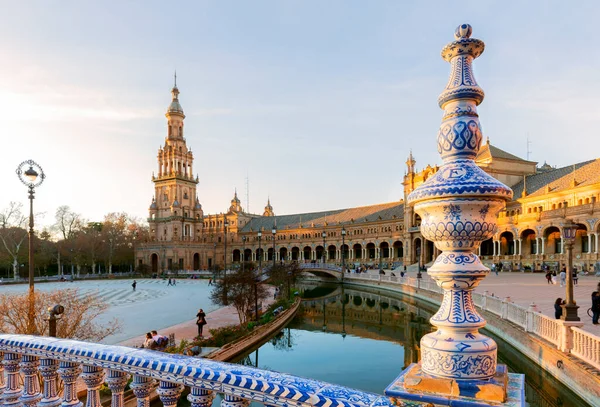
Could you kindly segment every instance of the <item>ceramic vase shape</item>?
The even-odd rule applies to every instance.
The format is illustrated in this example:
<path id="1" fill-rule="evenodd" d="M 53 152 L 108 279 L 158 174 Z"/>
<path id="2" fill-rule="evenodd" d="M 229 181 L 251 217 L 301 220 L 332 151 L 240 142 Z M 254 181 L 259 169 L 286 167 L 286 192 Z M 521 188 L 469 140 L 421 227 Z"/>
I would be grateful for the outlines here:
<path id="1" fill-rule="evenodd" d="M 438 330 L 425 336 L 421 339 L 421 366 L 423 371 L 434 376 L 461 380 L 488 379 L 495 375 L 497 360 L 497 347 L 494 341 L 478 332 L 486 323 L 476 310 L 472 298 L 472 291 L 489 272 L 475 253 L 481 243 L 492 237 L 496 229 L 496 218 L 498 213 L 512 197 L 512 190 L 483 171 L 474 162 L 482 141 L 482 136 L 477 107 L 483 100 L 484 93 L 475 80 L 472 69 L 472 61 L 483 53 L 484 43 L 480 40 L 470 38 L 472 30 L 471 25 L 463 24 L 456 29 L 455 40 L 442 49 L 442 58 L 451 64 L 451 74 L 447 85 L 437 101 L 444 112 L 436 145 L 444 163 L 438 172 L 411 193 L 408 198 L 408 202 L 422 218 L 421 233 L 425 239 L 431 240 L 441 252 L 427 272 L 445 292 L 441 307 L 430 321 Z"/>

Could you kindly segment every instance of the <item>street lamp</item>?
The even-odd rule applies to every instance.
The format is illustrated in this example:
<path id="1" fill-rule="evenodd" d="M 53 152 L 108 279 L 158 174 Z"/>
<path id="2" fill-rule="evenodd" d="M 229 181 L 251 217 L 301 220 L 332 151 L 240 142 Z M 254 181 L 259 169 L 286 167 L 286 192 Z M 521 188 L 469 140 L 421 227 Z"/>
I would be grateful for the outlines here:
<path id="1" fill-rule="evenodd" d="M 212 266 L 213 272 L 213 279 L 216 279 L 216 249 L 217 245 L 215 241 L 213 248 L 213 262 Z"/>
<path id="2" fill-rule="evenodd" d="M 325 265 L 326 261 L 326 233 L 324 230 L 322 233 L 323 242 L 323 246 L 322 261 Z"/>
<path id="3" fill-rule="evenodd" d="M 566 282 L 567 285 L 566 290 L 566 302 L 563 306 L 563 311 L 561 319 L 565 321 L 581 321 L 577 314 L 577 309 L 579 308 L 576 304 L 574 300 L 572 273 L 573 265 L 573 259 L 572 252 L 578 226 L 578 225 L 570 221 L 570 220 L 562 225 L 562 237 L 565 245 L 567 257 Z"/>
<path id="4" fill-rule="evenodd" d="M 343 226 L 341 231 L 342 237 L 342 274 L 341 279 L 343 283 L 345 271 L 345 241 L 346 231 L 344 227 Z"/>
<path id="5" fill-rule="evenodd" d="M 28 240 L 29 246 L 28 250 L 29 268 L 29 303 L 28 316 L 27 333 L 31 334 L 35 333 L 35 318 L 34 275 L 34 254 L 33 247 L 34 229 L 33 206 L 34 192 L 35 188 L 42 184 L 45 178 L 45 174 L 40 166 L 32 160 L 28 160 L 21 163 L 16 170 L 18 176 L 22 183 L 28 187 L 30 206 L 29 225 Z"/>
<path id="6" fill-rule="evenodd" d="M 227 272 L 227 238 L 228 240 L 227 227 L 229 226 L 228 221 L 226 217 L 224 217 L 224 224 L 223 222 L 224 228 L 224 268 L 223 291 L 223 303 L 224 305 L 228 305 L 227 294 L 227 284 L 226 280 Z"/>
<path id="7" fill-rule="evenodd" d="M 245 258 L 246 240 L 246 236 L 242 236 L 243 247 L 242 256 L 242 273 L 246 272 L 245 271 Z"/>
<path id="8" fill-rule="evenodd" d="M 258 271 L 257 275 L 255 279 L 254 289 L 255 311 L 255 320 L 258 321 L 258 305 L 257 290 L 257 286 L 259 282 L 260 277 L 262 274 L 262 255 L 261 242 L 262 232 L 258 231 L 257 235 L 258 237 L 259 249 L 258 247 L 259 259 L 259 264 Z"/>
<path id="9" fill-rule="evenodd" d="M 275 266 L 275 236 L 277 232 L 277 230 L 275 224 L 272 228 L 273 247 L 272 259 L 273 263 L 273 269 Z"/>

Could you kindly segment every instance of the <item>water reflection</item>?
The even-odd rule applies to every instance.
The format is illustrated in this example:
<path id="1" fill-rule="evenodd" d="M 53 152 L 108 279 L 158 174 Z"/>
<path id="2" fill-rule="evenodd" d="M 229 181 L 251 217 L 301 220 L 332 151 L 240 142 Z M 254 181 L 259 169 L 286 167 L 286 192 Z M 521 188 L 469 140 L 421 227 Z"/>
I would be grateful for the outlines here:
<path id="1" fill-rule="evenodd" d="M 330 382 L 372 392 L 379 393 L 409 364 L 419 360 L 419 346 L 421 337 L 433 329 L 428 320 L 438 308 L 416 300 L 410 297 L 371 288 L 354 289 L 337 285 L 303 285 L 299 289 L 304 302 L 297 316 L 289 326 L 254 352 L 241 359 L 240 363 Z M 525 373 L 527 378 L 526 389 L 527 399 L 532 407 L 588 406 L 583 402 L 578 400 L 575 394 L 498 338 L 493 338 L 500 344 L 499 362 L 507 364 L 511 370 Z"/>

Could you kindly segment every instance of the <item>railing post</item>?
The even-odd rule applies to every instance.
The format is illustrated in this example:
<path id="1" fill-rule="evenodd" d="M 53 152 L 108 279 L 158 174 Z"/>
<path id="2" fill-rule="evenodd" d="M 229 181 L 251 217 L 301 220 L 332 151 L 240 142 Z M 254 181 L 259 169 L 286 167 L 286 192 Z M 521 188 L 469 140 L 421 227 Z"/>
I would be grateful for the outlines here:
<path id="1" fill-rule="evenodd" d="M 228 394 L 224 394 L 224 396 L 221 402 L 221 407 L 246 407 L 249 405 L 249 401 L 244 399 L 237 396 L 232 395 Z"/>
<path id="2" fill-rule="evenodd" d="M 482 310 L 486 310 L 487 308 L 487 299 L 489 292 L 486 290 L 485 290 L 482 296 L 481 307 Z"/>
<path id="3" fill-rule="evenodd" d="M 561 330 L 559 343 L 558 347 L 561 351 L 566 353 L 570 353 L 573 346 L 573 332 L 571 328 L 576 327 L 581 327 L 585 324 L 579 321 L 574 322 L 568 321 L 560 320 L 561 326 Z"/>
<path id="4" fill-rule="evenodd" d="M 176 407 L 179 398 L 184 388 L 183 384 L 173 383 L 161 380 L 159 383 L 159 387 L 157 390 L 160 399 L 163 404 L 163 407 Z"/>
<path id="5" fill-rule="evenodd" d="M 38 357 L 25 355 L 22 358 L 20 365 L 23 376 L 23 393 L 20 400 L 25 407 L 36 407 L 38 402 L 42 398 L 37 372 L 38 374 L 39 361 Z"/>
<path id="6" fill-rule="evenodd" d="M 124 407 L 124 399 L 123 394 L 126 386 L 130 377 L 127 373 L 111 369 L 109 369 L 106 381 L 111 391 L 111 407 Z"/>
<path id="7" fill-rule="evenodd" d="M 149 398 L 155 386 L 155 382 L 152 378 L 136 375 L 134 375 L 132 384 L 131 385 L 132 390 L 137 399 L 137 407 L 150 407 L 150 402 Z"/>
<path id="8" fill-rule="evenodd" d="M 76 385 L 77 380 L 82 371 L 81 364 L 73 362 L 60 361 L 58 372 L 64 384 L 62 407 L 80 407 L 84 404 L 78 401 Z"/>
<path id="9" fill-rule="evenodd" d="M 105 373 L 103 368 L 99 367 L 84 365 L 83 368 L 82 378 L 87 388 L 86 407 L 101 407 L 100 397 L 99 390 L 102 385 L 104 381 Z"/>
<path id="10" fill-rule="evenodd" d="M 57 393 L 57 381 L 58 375 L 57 371 L 59 366 L 58 361 L 51 359 L 41 359 L 39 370 L 43 380 L 43 396 L 39 403 L 39 407 L 56 407 L 61 404 L 61 400 Z"/>
<path id="11" fill-rule="evenodd" d="M 211 407 L 213 402 L 214 397 L 214 393 L 212 391 L 197 387 L 191 387 L 191 391 L 187 398 L 190 402 L 192 407 Z"/>
<path id="12" fill-rule="evenodd" d="M 2 405 L 6 407 L 18 407 L 23 404 L 19 400 L 23 392 L 19 384 L 19 364 L 21 357 L 18 353 L 6 352 L 2 363 L 6 371 L 6 386 L 3 394 L 2 395 Z"/>
<path id="13" fill-rule="evenodd" d="M 0 364 L 0 400 L 2 395 L 4 391 L 6 386 L 4 376 L 4 366 L 1 362 Z M 4 353 L 2 352 L 0 352 L 0 362 L 4 357 Z"/>
<path id="14" fill-rule="evenodd" d="M 534 316 L 538 311 L 536 304 L 532 302 L 529 307 L 526 311 L 526 326 L 525 328 L 526 332 L 533 332 L 533 328 Z"/>

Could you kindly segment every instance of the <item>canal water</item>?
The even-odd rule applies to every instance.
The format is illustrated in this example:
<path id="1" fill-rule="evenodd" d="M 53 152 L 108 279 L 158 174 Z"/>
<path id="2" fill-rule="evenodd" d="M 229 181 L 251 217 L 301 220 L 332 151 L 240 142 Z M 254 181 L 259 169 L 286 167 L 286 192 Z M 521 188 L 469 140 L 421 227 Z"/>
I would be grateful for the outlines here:
<path id="1" fill-rule="evenodd" d="M 421 337 L 432 330 L 429 319 L 437 309 L 433 306 L 402 295 L 368 288 L 351 289 L 333 285 L 302 285 L 299 290 L 304 300 L 302 307 L 294 320 L 276 336 L 254 351 L 240 358 L 239 363 L 329 382 L 380 394 L 399 374 L 408 364 L 419 361 L 419 345 Z M 507 364 L 510 371 L 526 373 L 526 397 L 531 407 L 572 407 L 589 406 L 574 393 L 500 339 L 494 337 L 499 346 L 499 363 Z"/>

